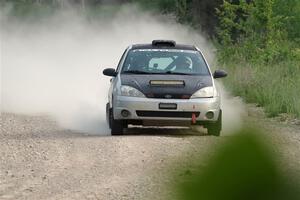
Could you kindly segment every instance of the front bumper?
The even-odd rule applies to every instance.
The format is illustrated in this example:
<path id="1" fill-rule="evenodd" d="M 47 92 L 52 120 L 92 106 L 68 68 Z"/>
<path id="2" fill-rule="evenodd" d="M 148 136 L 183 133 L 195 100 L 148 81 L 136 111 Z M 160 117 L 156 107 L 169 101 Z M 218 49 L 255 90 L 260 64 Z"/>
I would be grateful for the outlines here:
<path id="1" fill-rule="evenodd" d="M 132 97 L 120 96 L 115 96 L 113 103 L 113 115 L 116 120 L 140 120 L 144 121 L 151 120 L 179 121 L 191 121 L 193 117 L 186 117 L 188 116 L 180 117 L 181 116 L 172 117 L 168 115 L 156 116 L 144 116 L 138 115 L 139 111 L 143 111 L 148 112 L 148 111 L 160 113 L 163 112 L 176 112 L 180 114 L 181 111 L 185 113 L 189 112 L 194 113 L 198 113 L 196 120 L 198 122 L 213 122 L 218 120 L 220 109 L 220 97 L 209 98 L 187 99 L 165 99 L 143 98 Z M 172 110 L 160 109 L 159 106 L 160 103 L 169 103 L 177 105 L 177 110 Z M 125 110 L 129 111 L 129 115 L 125 118 L 121 113 Z M 206 115 L 209 112 L 213 112 L 213 118 L 208 119 Z"/>

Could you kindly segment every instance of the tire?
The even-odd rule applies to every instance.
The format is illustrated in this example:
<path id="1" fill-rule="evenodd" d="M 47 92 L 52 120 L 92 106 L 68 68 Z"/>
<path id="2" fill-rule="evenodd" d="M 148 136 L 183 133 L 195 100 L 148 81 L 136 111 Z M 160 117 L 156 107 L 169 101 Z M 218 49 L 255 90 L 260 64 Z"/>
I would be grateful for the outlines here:
<path id="1" fill-rule="evenodd" d="M 222 110 L 220 110 L 219 116 L 217 121 L 216 123 L 207 125 L 207 127 L 208 135 L 216 136 L 220 136 L 220 135 L 222 128 Z"/>
<path id="2" fill-rule="evenodd" d="M 108 113 L 109 122 L 109 126 L 111 130 L 111 135 L 123 135 L 124 131 L 124 127 L 125 128 L 127 127 L 124 121 L 122 120 L 115 120 L 113 116 L 113 109 L 111 108 L 109 108 Z"/>
<path id="3" fill-rule="evenodd" d="M 111 131 L 111 135 L 123 135 L 124 131 L 124 124 L 122 120 L 113 120 L 112 122 Z"/>
<path id="4" fill-rule="evenodd" d="M 106 105 L 106 121 L 109 126 L 110 130 L 111 128 L 111 122 L 110 115 L 112 111 L 112 108 L 111 110 L 110 106 L 108 102 Z"/>

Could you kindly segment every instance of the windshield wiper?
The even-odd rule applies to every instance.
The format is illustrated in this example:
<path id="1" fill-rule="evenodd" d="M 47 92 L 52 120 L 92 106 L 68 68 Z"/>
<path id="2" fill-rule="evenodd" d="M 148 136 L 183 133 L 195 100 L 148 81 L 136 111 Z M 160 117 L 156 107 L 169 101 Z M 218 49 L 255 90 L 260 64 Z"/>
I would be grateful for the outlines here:
<path id="1" fill-rule="evenodd" d="M 128 74 L 126 73 L 131 74 L 150 74 L 152 73 L 148 72 L 137 70 L 130 70 L 122 72 L 124 73 Z"/>
<path id="2" fill-rule="evenodd" d="M 167 74 L 182 75 L 193 75 L 189 73 L 178 72 L 170 71 L 164 72 Z"/>
<path id="3" fill-rule="evenodd" d="M 130 70 L 126 71 L 123 71 L 124 74 L 156 74 L 160 75 L 167 74 L 182 75 L 192 75 L 194 74 L 179 72 L 170 71 L 164 72 L 149 72 L 137 70 Z"/>

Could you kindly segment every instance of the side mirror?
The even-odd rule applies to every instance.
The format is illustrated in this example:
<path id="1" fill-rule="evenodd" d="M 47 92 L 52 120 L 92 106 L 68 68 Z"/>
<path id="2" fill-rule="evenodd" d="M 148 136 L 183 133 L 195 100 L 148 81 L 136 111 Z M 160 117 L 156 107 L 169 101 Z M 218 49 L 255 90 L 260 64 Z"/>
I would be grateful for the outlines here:
<path id="1" fill-rule="evenodd" d="M 103 75 L 107 76 L 114 77 L 117 75 L 117 71 L 116 73 L 115 69 L 111 68 L 107 68 L 103 70 Z"/>
<path id="2" fill-rule="evenodd" d="M 222 70 L 216 70 L 213 75 L 213 78 L 217 79 L 218 78 L 222 78 L 227 76 L 228 75 L 226 71 Z"/>

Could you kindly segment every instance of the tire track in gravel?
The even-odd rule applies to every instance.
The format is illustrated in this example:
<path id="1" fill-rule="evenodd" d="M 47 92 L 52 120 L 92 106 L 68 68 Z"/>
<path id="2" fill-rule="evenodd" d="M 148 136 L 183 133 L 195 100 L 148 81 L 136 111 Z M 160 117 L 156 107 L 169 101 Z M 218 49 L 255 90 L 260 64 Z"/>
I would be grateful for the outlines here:
<path id="1" fill-rule="evenodd" d="M 128 135 L 119 137 L 89 135 L 60 129 L 54 122 L 44 117 L 32 117 L 3 113 L 1 117 L 1 138 L 0 145 L 1 152 L 0 165 L 0 199 L 160 199 L 161 195 L 156 193 L 168 193 L 163 188 L 171 181 L 168 175 L 171 163 L 176 162 L 182 155 L 195 156 L 188 150 L 192 149 L 199 154 L 206 152 L 209 146 L 223 140 L 212 137 L 200 137 L 191 132 L 184 130 L 152 129 L 143 130 L 139 129 L 131 131 Z"/>
<path id="2" fill-rule="evenodd" d="M 184 129 L 133 129 L 124 136 L 116 137 L 92 135 L 65 130 L 58 127 L 56 123 L 45 117 L 33 117 L 3 113 L 1 117 L 0 150 L 0 199 L 106 199 L 165 199 L 174 195 L 168 188 L 172 180 L 170 173 L 179 167 L 183 169 L 190 167 L 191 163 L 181 162 L 183 158 L 192 159 L 209 155 L 213 152 L 214 147 L 231 137 L 221 137 L 199 136 L 195 132 Z M 294 175 L 300 176 L 300 130 L 300 126 L 280 123 L 274 119 L 266 119 L 263 113 L 253 107 L 248 107 L 248 116 L 245 121 L 257 124 L 264 129 L 274 151 L 279 155 L 280 163 L 284 170 L 293 171 Z"/>

